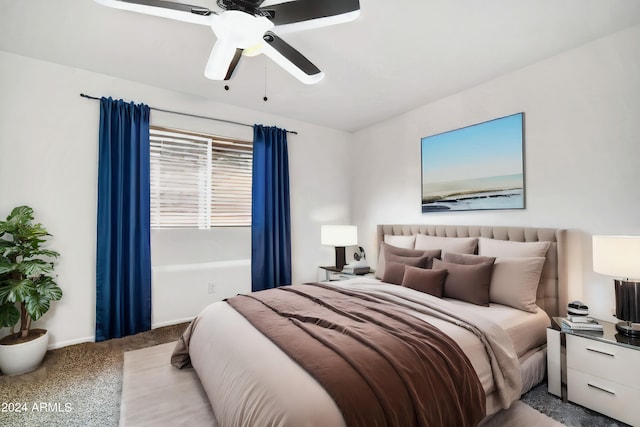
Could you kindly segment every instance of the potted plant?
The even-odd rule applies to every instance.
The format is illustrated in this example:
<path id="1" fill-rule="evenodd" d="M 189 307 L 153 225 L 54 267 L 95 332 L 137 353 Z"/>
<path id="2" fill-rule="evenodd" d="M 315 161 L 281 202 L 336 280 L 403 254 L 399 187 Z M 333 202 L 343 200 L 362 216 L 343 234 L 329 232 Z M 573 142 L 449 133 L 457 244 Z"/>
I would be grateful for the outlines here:
<path id="1" fill-rule="evenodd" d="M 54 281 L 54 264 L 52 260 L 59 256 L 58 252 L 41 247 L 50 235 L 42 225 L 34 222 L 33 209 L 27 206 L 20 206 L 13 209 L 5 221 L 0 221 L 0 327 L 11 327 L 11 333 L 0 340 L 0 371 L 6 375 L 13 375 L 31 371 L 39 366 L 46 352 L 48 343 L 48 332 L 43 329 L 32 329 L 31 324 L 49 310 L 51 301 L 58 300 L 62 297 L 62 291 Z M 19 331 L 14 329 L 19 322 Z"/>

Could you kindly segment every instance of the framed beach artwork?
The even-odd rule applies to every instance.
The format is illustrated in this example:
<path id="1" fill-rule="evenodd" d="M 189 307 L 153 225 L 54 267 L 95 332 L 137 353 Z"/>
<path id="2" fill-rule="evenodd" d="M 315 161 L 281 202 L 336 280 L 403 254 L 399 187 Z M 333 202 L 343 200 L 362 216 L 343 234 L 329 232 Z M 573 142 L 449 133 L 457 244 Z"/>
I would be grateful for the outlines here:
<path id="1" fill-rule="evenodd" d="M 524 113 L 518 113 L 485 122 L 427 137 L 421 138 L 422 178 L 422 212 L 436 212 L 503 209 L 525 209 L 524 162 Z"/>

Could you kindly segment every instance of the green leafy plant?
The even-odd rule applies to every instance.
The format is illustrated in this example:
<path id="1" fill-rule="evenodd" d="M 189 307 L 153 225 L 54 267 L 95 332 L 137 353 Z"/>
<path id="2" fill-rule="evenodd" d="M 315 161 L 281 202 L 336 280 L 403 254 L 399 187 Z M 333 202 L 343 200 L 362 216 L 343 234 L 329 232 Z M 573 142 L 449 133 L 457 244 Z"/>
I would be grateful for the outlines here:
<path id="1" fill-rule="evenodd" d="M 31 322 L 37 320 L 49 310 L 51 301 L 60 300 L 62 296 L 62 291 L 54 281 L 54 264 L 53 260 L 59 256 L 58 252 L 41 247 L 50 235 L 42 225 L 34 222 L 33 209 L 27 206 L 20 206 L 13 209 L 5 221 L 0 221 L 0 327 L 10 327 L 16 338 L 28 336 L 31 326 Z M 15 326 L 20 323 L 19 333 L 15 333 Z"/>

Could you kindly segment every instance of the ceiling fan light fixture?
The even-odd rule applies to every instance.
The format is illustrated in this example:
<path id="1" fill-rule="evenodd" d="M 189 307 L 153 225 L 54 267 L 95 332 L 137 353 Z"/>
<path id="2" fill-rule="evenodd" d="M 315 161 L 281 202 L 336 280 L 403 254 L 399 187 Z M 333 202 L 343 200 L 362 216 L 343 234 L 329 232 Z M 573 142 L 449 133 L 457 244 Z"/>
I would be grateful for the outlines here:
<path id="1" fill-rule="evenodd" d="M 260 41 L 260 42 L 255 44 L 255 45 L 245 48 L 243 52 L 243 56 L 252 57 L 256 56 L 263 53 L 264 51 L 264 41 Z"/>
<path id="2" fill-rule="evenodd" d="M 211 28 L 217 37 L 218 41 L 223 40 L 233 44 L 238 48 L 245 49 L 262 42 L 263 34 L 273 27 L 273 23 L 264 17 L 256 17 L 240 11 L 231 10 L 225 11 L 211 19 Z"/>
<path id="3" fill-rule="evenodd" d="M 264 45 L 263 34 L 273 27 L 273 23 L 264 17 L 256 17 L 237 10 L 229 10 L 213 17 L 211 21 L 211 28 L 217 38 L 206 65 L 204 74 L 206 78 L 214 80 L 228 80 L 233 73 L 238 62 L 240 55 L 244 54 L 245 49 L 260 49 L 256 52 L 249 52 L 255 55 L 261 53 L 260 45 Z"/>

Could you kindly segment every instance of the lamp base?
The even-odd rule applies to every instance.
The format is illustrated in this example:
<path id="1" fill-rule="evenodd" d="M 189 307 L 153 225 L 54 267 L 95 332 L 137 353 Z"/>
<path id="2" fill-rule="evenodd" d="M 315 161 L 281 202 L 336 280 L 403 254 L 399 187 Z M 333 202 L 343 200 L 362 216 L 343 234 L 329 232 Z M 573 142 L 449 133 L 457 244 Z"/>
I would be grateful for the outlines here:
<path id="1" fill-rule="evenodd" d="M 622 322 L 616 323 L 616 328 L 621 334 L 632 337 L 640 336 L 640 323 L 635 323 L 640 320 L 640 282 L 616 279 L 614 282 L 616 307 L 615 316 Z"/>
<path id="2" fill-rule="evenodd" d="M 346 262 L 345 247 L 336 246 L 335 249 L 335 267 L 339 270 L 337 271 L 341 271 L 346 264 Z"/>
<path id="3" fill-rule="evenodd" d="M 621 333 L 627 336 L 634 337 L 640 337 L 640 323 L 624 322 L 617 322 L 616 325 L 616 329 Z"/>

